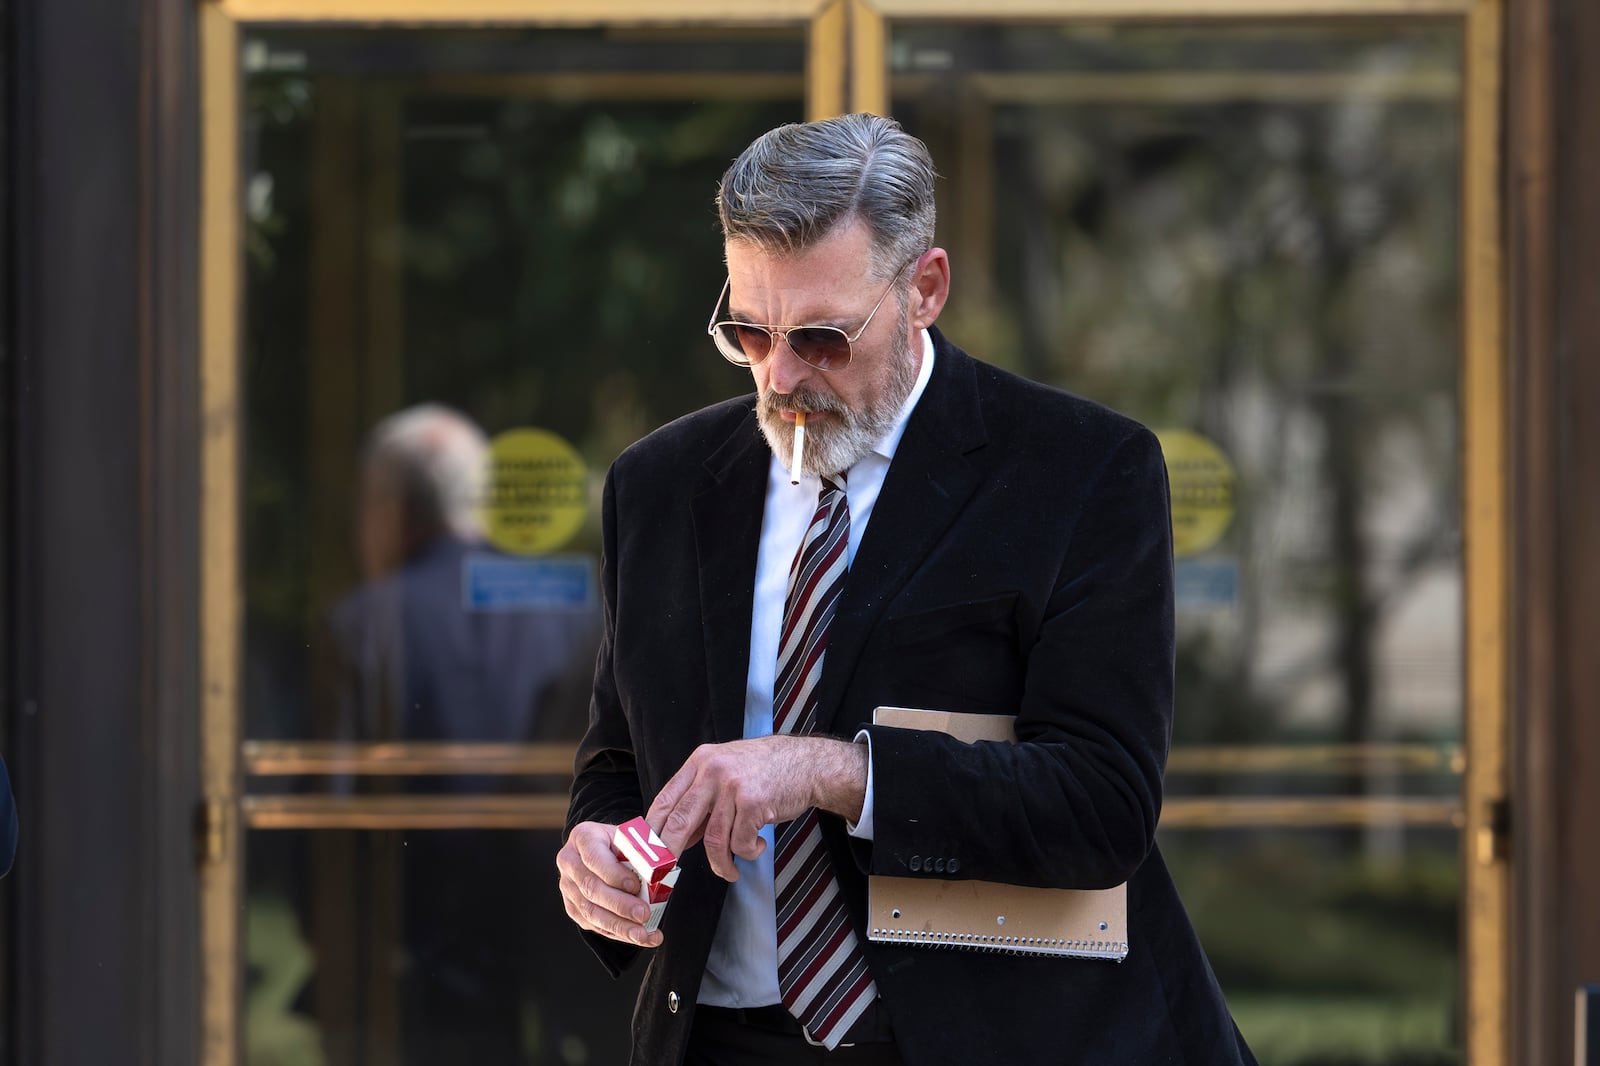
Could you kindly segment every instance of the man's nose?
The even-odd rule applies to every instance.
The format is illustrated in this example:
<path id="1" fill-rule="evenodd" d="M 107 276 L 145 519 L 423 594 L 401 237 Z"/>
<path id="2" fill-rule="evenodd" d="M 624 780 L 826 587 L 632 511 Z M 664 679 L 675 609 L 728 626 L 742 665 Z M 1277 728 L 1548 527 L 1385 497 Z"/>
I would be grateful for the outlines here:
<path id="1" fill-rule="evenodd" d="M 782 394 L 790 394 L 806 380 L 812 368 L 797 356 L 788 342 L 786 335 L 780 334 L 773 337 L 772 346 L 767 358 L 768 384 L 770 390 Z"/>

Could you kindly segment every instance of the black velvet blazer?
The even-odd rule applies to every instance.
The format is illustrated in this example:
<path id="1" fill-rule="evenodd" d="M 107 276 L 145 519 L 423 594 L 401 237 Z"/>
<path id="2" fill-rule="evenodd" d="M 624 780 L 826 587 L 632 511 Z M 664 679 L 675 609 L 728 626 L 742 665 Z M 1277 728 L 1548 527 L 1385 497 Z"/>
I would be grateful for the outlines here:
<path id="1" fill-rule="evenodd" d="M 1109 1066 L 1252 1063 L 1154 843 L 1171 722 L 1174 654 L 1170 525 L 1163 458 L 1153 434 L 1118 413 L 973 360 L 934 331 L 936 359 L 930 383 L 909 421 L 852 566 L 832 629 L 819 691 L 823 728 L 848 739 L 881 704 L 1017 715 L 1017 745 L 963 745 L 936 733 L 872 727 L 876 839 L 852 842 L 838 818 L 822 817 L 844 891 L 907 1066 L 1052 1063 Z M 755 571 L 769 459 L 748 395 L 681 418 L 630 447 L 613 465 L 604 493 L 602 589 L 606 614 L 588 730 L 579 749 L 568 827 L 586 819 L 615 823 L 639 814 L 698 744 L 741 737 Z M 868 943 L 864 934 L 868 872 L 1093 889 L 1129 882 L 1129 955 L 1122 964 Z M 634 1012 L 634 1062 L 646 1066 L 679 1063 L 726 888 L 696 847 L 689 852 Z M 613 973 L 630 963 L 638 948 L 590 936 L 595 952 Z"/>

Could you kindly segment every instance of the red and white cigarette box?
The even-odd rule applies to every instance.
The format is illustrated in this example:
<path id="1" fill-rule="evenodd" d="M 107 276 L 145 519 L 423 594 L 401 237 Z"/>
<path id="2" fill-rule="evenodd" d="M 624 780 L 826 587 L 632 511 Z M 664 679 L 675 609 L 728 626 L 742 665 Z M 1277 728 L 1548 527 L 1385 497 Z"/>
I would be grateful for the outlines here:
<path id="1" fill-rule="evenodd" d="M 641 816 L 617 826 L 613 839 L 613 848 L 618 858 L 628 864 L 640 878 L 641 886 L 639 898 L 650 906 L 650 915 L 644 926 L 648 932 L 657 928 L 679 873 L 674 855 Z"/>

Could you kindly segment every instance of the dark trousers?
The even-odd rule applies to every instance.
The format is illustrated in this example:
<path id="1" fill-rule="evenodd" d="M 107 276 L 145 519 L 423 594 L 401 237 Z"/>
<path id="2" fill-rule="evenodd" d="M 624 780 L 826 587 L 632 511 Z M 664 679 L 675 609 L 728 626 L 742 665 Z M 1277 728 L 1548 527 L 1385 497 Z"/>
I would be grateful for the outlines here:
<path id="1" fill-rule="evenodd" d="M 845 1039 L 853 1046 L 841 1046 L 833 1051 L 808 1043 L 799 1026 L 780 1005 L 744 1010 L 703 1006 L 697 1006 L 684 1066 L 870 1066 L 903 1066 L 885 1016 L 876 1004 Z"/>

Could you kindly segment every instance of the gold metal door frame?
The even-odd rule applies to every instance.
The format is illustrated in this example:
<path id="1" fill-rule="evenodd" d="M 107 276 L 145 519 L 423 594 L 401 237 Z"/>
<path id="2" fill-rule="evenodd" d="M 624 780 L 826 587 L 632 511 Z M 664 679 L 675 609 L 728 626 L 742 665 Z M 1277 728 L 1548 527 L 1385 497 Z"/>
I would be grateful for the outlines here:
<path id="1" fill-rule="evenodd" d="M 230 1066 L 240 1058 L 240 1006 L 237 974 L 242 938 L 238 913 L 242 875 L 238 797 L 239 682 L 241 670 L 243 577 L 240 546 L 241 471 L 239 374 L 242 273 L 238 33 L 234 21 L 218 7 L 206 6 L 200 11 L 202 148 L 201 263 L 201 413 L 200 574 L 201 672 L 200 775 L 204 797 L 200 879 L 200 1056 L 204 1066 Z"/>

